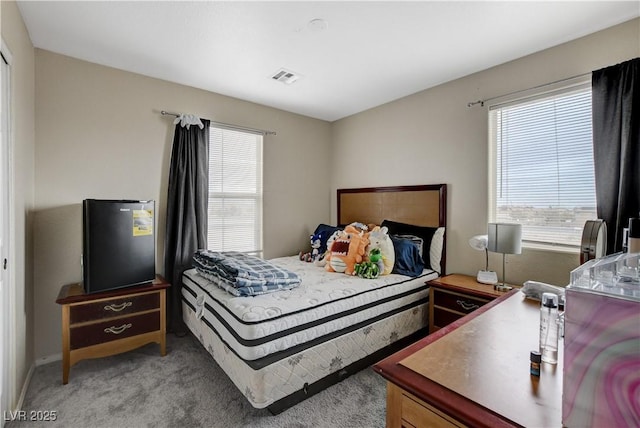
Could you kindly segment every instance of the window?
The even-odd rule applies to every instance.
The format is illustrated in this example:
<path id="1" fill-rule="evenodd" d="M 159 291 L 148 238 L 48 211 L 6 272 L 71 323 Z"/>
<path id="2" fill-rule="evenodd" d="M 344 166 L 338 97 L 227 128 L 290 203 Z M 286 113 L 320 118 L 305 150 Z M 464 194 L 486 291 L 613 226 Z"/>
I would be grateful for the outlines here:
<path id="1" fill-rule="evenodd" d="M 591 85 L 584 84 L 577 86 L 490 107 L 490 156 L 489 221 L 494 222 L 521 223 L 523 227 L 523 244 L 531 246 L 579 247 L 585 221 L 597 218 L 592 140 L 591 97 Z"/>
<path id="2" fill-rule="evenodd" d="M 262 135 L 212 126 L 210 130 L 208 231 L 208 249 L 216 251 L 238 251 L 262 256 L 262 203 L 263 199 L 262 186 Z"/>

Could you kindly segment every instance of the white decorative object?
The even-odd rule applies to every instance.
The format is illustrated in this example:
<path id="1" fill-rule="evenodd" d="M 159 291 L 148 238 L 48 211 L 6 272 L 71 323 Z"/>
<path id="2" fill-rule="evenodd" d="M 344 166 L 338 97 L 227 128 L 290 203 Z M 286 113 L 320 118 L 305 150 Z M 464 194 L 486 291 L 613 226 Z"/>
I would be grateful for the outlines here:
<path id="1" fill-rule="evenodd" d="M 477 235 L 469 239 L 469 245 L 474 249 L 480 251 L 485 251 L 485 269 L 478 271 L 477 277 L 477 281 L 481 283 L 492 285 L 496 284 L 498 281 L 496 272 L 488 270 L 488 235 Z"/>
<path id="2" fill-rule="evenodd" d="M 181 127 L 186 127 L 188 130 L 191 125 L 197 125 L 200 129 L 204 129 L 204 125 L 199 117 L 195 115 L 189 114 L 181 114 L 174 119 L 174 124 L 180 123 Z"/>

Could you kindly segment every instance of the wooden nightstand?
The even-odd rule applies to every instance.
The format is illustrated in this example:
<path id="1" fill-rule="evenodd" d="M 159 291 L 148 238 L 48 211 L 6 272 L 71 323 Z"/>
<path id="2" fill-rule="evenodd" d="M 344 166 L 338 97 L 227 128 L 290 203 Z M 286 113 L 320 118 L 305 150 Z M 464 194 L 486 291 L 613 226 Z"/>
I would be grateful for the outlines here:
<path id="1" fill-rule="evenodd" d="M 428 282 L 430 287 L 429 302 L 429 332 L 432 333 L 445 326 L 470 313 L 489 302 L 505 294 L 505 292 L 497 291 L 490 285 L 478 283 L 474 277 L 458 274 L 451 274 Z"/>
<path id="2" fill-rule="evenodd" d="M 92 294 L 85 294 L 82 285 L 77 283 L 63 286 L 60 291 L 56 303 L 62 305 L 63 385 L 68 383 L 70 367 L 82 359 L 103 357 L 122 353 L 153 342 L 160 344 L 160 352 L 163 357 L 166 353 L 166 289 L 171 285 L 158 275 L 154 281 L 141 285 Z"/>

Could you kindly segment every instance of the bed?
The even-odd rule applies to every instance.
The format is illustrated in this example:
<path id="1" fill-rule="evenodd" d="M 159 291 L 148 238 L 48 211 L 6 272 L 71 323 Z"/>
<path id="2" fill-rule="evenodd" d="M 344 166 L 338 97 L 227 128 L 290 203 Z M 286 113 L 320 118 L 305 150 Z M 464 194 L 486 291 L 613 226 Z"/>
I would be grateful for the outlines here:
<path id="1" fill-rule="evenodd" d="M 300 261 L 299 256 L 283 257 L 269 261 L 299 275 L 302 284 L 294 289 L 247 297 L 235 297 L 191 269 L 183 274 L 182 298 L 184 322 L 252 405 L 257 408 L 267 408 L 275 414 L 387 356 L 427 334 L 428 281 L 446 272 L 446 242 L 444 235 L 446 224 L 446 184 L 432 185 L 344 189 L 337 190 L 338 225 L 345 225 L 356 222 L 388 225 L 390 232 L 408 232 L 419 235 L 422 230 L 431 231 L 431 242 L 424 247 L 425 269 L 416 277 L 394 274 L 367 279 L 327 271 L 313 264 Z"/>

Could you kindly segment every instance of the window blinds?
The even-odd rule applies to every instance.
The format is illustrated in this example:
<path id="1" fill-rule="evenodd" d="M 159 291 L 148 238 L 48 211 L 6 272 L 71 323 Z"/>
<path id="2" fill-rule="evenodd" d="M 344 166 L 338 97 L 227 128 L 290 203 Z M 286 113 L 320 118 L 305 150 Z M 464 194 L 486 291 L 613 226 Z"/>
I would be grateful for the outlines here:
<path id="1" fill-rule="evenodd" d="M 262 184 L 262 135 L 211 126 L 210 131 L 208 231 L 208 249 L 216 251 L 237 251 L 262 255 L 262 199 L 263 195 Z"/>
<path id="2" fill-rule="evenodd" d="M 579 246 L 582 232 L 585 222 L 596 218 L 595 184 L 592 143 L 591 90 L 589 86 L 583 85 L 569 89 L 492 107 L 490 111 L 491 176 L 490 181 L 490 221 L 501 222 L 515 222 L 523 225 L 523 241 L 548 245 Z"/>

